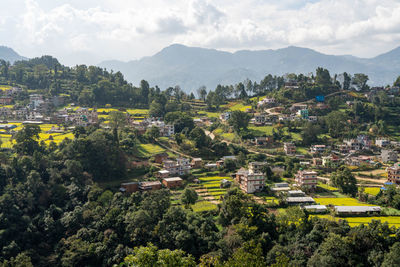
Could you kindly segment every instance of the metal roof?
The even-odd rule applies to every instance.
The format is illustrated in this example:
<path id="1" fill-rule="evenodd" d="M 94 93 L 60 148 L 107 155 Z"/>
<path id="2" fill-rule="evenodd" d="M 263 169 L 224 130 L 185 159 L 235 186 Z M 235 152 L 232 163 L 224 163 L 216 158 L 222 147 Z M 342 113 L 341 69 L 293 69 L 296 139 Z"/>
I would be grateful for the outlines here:
<path id="1" fill-rule="evenodd" d="M 168 182 L 178 181 L 182 181 L 183 179 L 179 177 L 172 177 L 170 178 L 164 178 L 163 180 L 167 181 Z"/>
<path id="2" fill-rule="evenodd" d="M 289 197 L 285 200 L 289 203 L 302 203 L 315 202 L 313 198 L 309 197 Z"/>
<path id="3" fill-rule="evenodd" d="M 362 212 L 380 212 L 381 210 L 382 209 L 378 206 L 336 206 L 334 207 L 337 212 L 345 213 Z"/>
<path id="4" fill-rule="evenodd" d="M 327 210 L 327 207 L 324 205 L 308 205 L 303 207 L 308 210 L 309 209 L 323 210 Z"/>

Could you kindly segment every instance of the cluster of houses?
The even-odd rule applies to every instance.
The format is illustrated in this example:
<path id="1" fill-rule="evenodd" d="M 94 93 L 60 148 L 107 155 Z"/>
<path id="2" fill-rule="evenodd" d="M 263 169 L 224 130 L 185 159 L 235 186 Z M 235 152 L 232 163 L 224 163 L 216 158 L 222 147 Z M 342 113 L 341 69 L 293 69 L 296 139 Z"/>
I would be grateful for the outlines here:
<path id="1" fill-rule="evenodd" d="M 154 126 L 158 128 L 160 132 L 160 136 L 165 137 L 169 137 L 173 136 L 175 132 L 173 124 L 168 124 L 159 118 L 151 117 L 152 118 L 147 118 L 141 121 L 132 121 L 131 125 L 136 129 L 137 129 L 140 134 L 145 134 L 146 130 Z"/>
<path id="2" fill-rule="evenodd" d="M 25 107 L 17 106 L 11 106 L 13 107 L 4 106 L 0 108 L 0 118 L 7 120 L 13 119 L 16 120 L 39 121 L 47 120 L 49 121 L 52 119 L 49 117 L 45 117 L 45 114 L 49 114 L 49 113 L 53 108 L 64 104 L 64 96 L 54 96 L 46 98 L 40 94 L 30 94 L 29 97 L 29 102 Z M 13 97 L 18 94 L 23 90 L 17 87 L 4 91 L 10 94 L 6 96 L 2 96 L 0 103 L 2 105 L 10 105 L 13 101 Z"/>
<path id="3" fill-rule="evenodd" d="M 183 179 L 179 177 L 170 177 L 168 178 L 163 178 L 160 183 L 160 181 L 156 180 L 157 181 L 152 181 L 134 182 L 122 183 L 120 189 L 121 192 L 132 193 L 140 191 L 149 191 L 162 189 L 163 187 L 171 189 L 178 188 L 182 187 L 183 183 Z"/>

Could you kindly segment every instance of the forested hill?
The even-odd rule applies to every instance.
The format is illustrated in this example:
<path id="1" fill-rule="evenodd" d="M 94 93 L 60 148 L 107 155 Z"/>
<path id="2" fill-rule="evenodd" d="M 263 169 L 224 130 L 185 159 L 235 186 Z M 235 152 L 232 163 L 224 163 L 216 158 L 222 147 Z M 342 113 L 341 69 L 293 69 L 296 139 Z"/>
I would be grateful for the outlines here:
<path id="1" fill-rule="evenodd" d="M 120 107 L 148 107 L 149 101 L 149 96 L 156 95 L 155 88 L 150 88 L 147 82 L 143 81 L 139 87 L 134 87 L 125 80 L 121 72 L 114 73 L 106 71 L 100 67 L 80 65 L 71 68 L 60 64 L 58 60 L 50 56 L 43 56 L 41 57 L 22 61 L 18 61 L 11 65 L 4 60 L 0 60 L 0 84 L 20 86 L 30 90 L 30 93 L 39 93 L 53 96 L 62 94 L 71 102 L 77 103 L 86 106 L 103 106 L 107 104 Z"/>
<path id="2" fill-rule="evenodd" d="M 134 61 L 125 62 L 117 61 L 106 61 L 99 64 L 99 66 L 122 72 L 131 83 L 138 84 L 141 79 L 146 79 L 151 84 L 165 88 L 169 86 L 179 85 L 186 91 L 193 91 L 203 85 L 211 89 L 215 88 L 217 84 L 234 84 L 246 79 L 255 80 L 260 80 L 268 73 L 275 75 L 282 75 L 286 73 L 305 73 L 312 72 L 319 66 L 326 68 L 332 73 L 366 73 L 370 79 L 370 85 L 383 85 L 392 84 L 400 71 L 400 47 L 385 54 L 369 59 L 364 59 L 351 56 L 340 56 L 326 55 L 310 49 L 297 47 L 291 47 L 275 50 L 249 51 L 239 51 L 235 53 L 224 52 L 212 49 L 207 49 L 177 45 L 171 45 L 153 56 Z"/>
<path id="3" fill-rule="evenodd" d="M 19 60 L 25 60 L 26 58 L 20 55 L 12 49 L 8 47 L 2 46 L 0 46 L 0 59 L 7 61 L 11 63 L 12 63 Z"/>

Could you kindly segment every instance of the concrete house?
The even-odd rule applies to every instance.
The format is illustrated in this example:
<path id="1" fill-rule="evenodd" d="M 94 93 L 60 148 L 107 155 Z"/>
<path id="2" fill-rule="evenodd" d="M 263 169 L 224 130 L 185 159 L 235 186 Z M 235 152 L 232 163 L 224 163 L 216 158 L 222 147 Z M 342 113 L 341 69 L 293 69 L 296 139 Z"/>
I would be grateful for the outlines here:
<path id="1" fill-rule="evenodd" d="M 393 150 L 382 150 L 381 153 L 381 158 L 383 163 L 392 162 L 397 162 L 398 158 L 398 153 Z"/>

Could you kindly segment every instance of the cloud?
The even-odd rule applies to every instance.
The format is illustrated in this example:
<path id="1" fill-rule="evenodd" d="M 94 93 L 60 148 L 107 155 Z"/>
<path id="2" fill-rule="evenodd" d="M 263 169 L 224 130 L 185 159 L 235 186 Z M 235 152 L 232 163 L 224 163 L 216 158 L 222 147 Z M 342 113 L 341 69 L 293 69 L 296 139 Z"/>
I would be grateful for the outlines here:
<path id="1" fill-rule="evenodd" d="M 127 60 L 155 53 L 171 43 L 175 43 L 228 50 L 277 48 L 290 45 L 305 46 L 325 52 L 337 54 L 347 54 L 352 53 L 359 56 L 373 55 L 397 46 L 400 38 L 400 3 L 396 0 L 282 0 L 278 1 L 250 0 L 233 1 L 223 0 L 137 0 L 133 1 L 119 0 L 99 0 L 73 1 L 61 0 L 57 1 L 47 0 L 4 0 L 10 10 L 0 12 L 0 38 L 5 44 L 17 49 L 27 56 L 37 56 L 43 53 L 51 53 L 58 57 L 73 60 L 71 54 L 90 53 L 97 56 L 99 61 L 108 58 L 114 58 Z"/>

